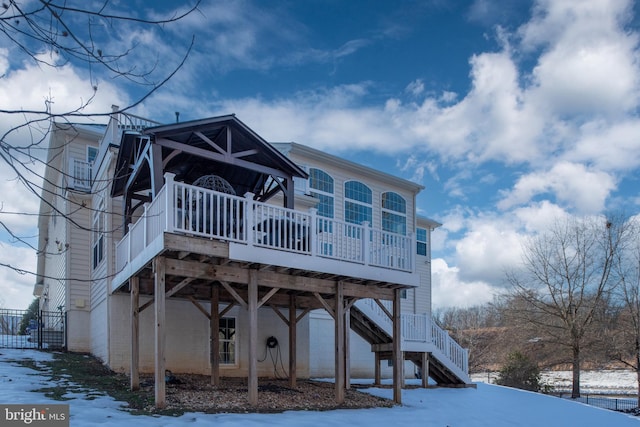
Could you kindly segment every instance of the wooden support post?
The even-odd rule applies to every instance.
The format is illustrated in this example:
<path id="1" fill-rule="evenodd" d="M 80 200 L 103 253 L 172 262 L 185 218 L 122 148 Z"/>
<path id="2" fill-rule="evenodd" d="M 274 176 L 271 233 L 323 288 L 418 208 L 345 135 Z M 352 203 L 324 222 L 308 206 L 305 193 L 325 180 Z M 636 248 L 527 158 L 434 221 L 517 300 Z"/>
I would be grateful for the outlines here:
<path id="1" fill-rule="evenodd" d="M 296 357 L 297 337 L 297 327 L 296 304 L 296 298 L 294 293 L 289 296 L 289 319 L 288 323 L 289 327 L 289 383 L 290 388 L 295 388 L 297 384 L 297 361 Z"/>
<path id="2" fill-rule="evenodd" d="M 345 362 L 344 333 L 344 299 L 343 284 L 340 280 L 336 285 L 335 304 L 335 316 L 334 320 L 335 326 L 335 391 L 337 403 L 343 403 L 345 395 L 345 381 L 344 376 L 345 372 L 344 368 Z"/>
<path id="3" fill-rule="evenodd" d="M 374 385 L 381 385 L 381 363 L 380 352 L 377 351 L 374 353 L 375 357 L 374 380 Z"/>
<path id="4" fill-rule="evenodd" d="M 394 289 L 393 306 L 393 338 L 392 356 L 393 362 L 393 390 L 394 402 L 398 404 L 402 404 L 402 396 L 401 396 L 403 380 L 403 371 L 404 359 L 402 354 L 401 345 L 402 338 L 401 331 L 401 289 Z"/>
<path id="5" fill-rule="evenodd" d="M 131 349 L 130 372 L 130 388 L 135 391 L 139 389 L 139 278 L 136 276 L 130 278 L 131 295 Z"/>
<path id="6" fill-rule="evenodd" d="M 258 275 L 257 271 L 253 269 L 249 271 L 248 295 L 249 333 L 249 352 L 248 387 L 248 399 L 250 405 L 256 406 L 258 402 L 258 385 L 257 362 L 257 336 L 258 318 L 257 314 L 258 294 Z"/>
<path id="7" fill-rule="evenodd" d="M 165 277 L 165 257 L 158 257 L 153 260 L 154 266 L 155 294 L 155 404 L 156 408 L 163 408 L 166 406 L 165 361 L 165 290 L 166 286 Z"/>
<path id="8" fill-rule="evenodd" d="M 423 388 L 427 388 L 428 386 L 429 372 L 429 353 L 427 352 L 423 352 L 422 355 L 421 380 L 421 384 Z"/>
<path id="9" fill-rule="evenodd" d="M 345 388 L 350 390 L 350 305 L 349 308 L 345 309 L 344 316 L 344 342 L 345 340 L 344 348 L 345 362 L 344 360 L 345 382 Z"/>
<path id="10" fill-rule="evenodd" d="M 211 375 L 211 385 L 216 386 L 220 386 L 220 376 L 219 372 L 220 360 L 220 354 L 219 347 L 220 349 L 219 330 L 220 321 L 219 308 L 219 286 L 216 284 L 212 284 L 212 289 L 210 305 L 211 305 L 210 312 L 210 353 Z"/>

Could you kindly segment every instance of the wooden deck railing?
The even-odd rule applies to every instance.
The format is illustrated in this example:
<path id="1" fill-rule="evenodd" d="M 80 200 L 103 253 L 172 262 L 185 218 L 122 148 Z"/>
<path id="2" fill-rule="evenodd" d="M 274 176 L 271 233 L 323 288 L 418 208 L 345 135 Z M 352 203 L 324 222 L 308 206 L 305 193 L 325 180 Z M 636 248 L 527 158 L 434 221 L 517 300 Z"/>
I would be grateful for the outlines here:
<path id="1" fill-rule="evenodd" d="M 407 236 L 375 229 L 366 224 L 358 225 L 318 216 L 315 209 L 303 212 L 254 201 L 252 193 L 242 197 L 218 192 L 175 181 L 173 174 L 166 173 L 165 184 L 154 200 L 144 206 L 144 211 L 138 220 L 130 226 L 128 232 L 116 246 L 116 269 L 120 271 L 164 232 L 179 233 L 224 240 L 259 247 L 395 270 L 406 272 L 414 272 L 414 255 L 415 242 L 412 235 Z"/>
<path id="2" fill-rule="evenodd" d="M 431 317 L 424 314 L 401 314 L 401 325 L 402 337 L 404 341 L 418 343 L 431 343 L 458 368 L 467 375 L 469 371 L 468 362 L 468 350 L 459 345 L 449 334 L 446 330 L 442 329 Z M 384 312 L 374 300 L 370 299 L 365 299 L 357 302 L 356 306 L 363 311 L 389 334 L 391 334 L 392 322 L 388 315 Z"/>

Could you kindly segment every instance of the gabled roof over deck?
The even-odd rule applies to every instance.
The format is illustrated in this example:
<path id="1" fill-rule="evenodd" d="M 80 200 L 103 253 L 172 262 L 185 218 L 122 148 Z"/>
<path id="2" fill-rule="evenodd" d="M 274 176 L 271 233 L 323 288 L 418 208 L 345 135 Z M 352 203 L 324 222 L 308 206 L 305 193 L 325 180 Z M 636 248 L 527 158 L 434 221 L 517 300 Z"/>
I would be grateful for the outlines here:
<path id="1" fill-rule="evenodd" d="M 294 198 L 293 177 L 307 178 L 307 173 L 273 147 L 233 115 L 223 116 L 148 128 L 140 132 L 125 132 L 122 136 L 111 193 L 112 197 L 125 196 L 125 222 L 130 222 L 132 212 L 143 203 L 151 200 L 163 185 L 163 176 L 167 171 L 174 174 L 177 181 L 192 183 L 202 176 L 215 175 L 227 181 L 238 196 L 249 192 L 254 194 L 257 201 L 266 201 L 279 192 L 284 193 L 284 207 L 293 208 Z"/>

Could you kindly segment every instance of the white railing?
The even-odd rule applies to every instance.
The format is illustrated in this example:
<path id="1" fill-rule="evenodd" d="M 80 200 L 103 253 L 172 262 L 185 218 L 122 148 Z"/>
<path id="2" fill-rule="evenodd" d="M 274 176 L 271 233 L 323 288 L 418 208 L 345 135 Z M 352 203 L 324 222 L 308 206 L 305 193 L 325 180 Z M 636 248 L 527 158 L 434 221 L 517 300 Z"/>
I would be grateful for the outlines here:
<path id="1" fill-rule="evenodd" d="M 174 207 L 172 218 L 167 224 L 167 231 L 176 232 L 182 232 L 205 237 L 244 242 L 246 238 L 244 234 L 245 226 L 244 214 L 247 210 L 247 199 L 240 197 L 177 182 L 172 180 L 167 182 L 172 190 L 168 195 L 167 206 Z"/>
<path id="2" fill-rule="evenodd" d="M 92 164 L 88 162 L 75 158 L 71 158 L 69 175 L 70 187 L 74 189 L 87 191 L 91 190 L 92 170 Z"/>
<path id="3" fill-rule="evenodd" d="M 252 194 L 240 197 L 174 181 L 174 174 L 166 173 L 165 184 L 154 200 L 144 206 L 144 211 L 135 224 L 130 225 L 128 232 L 116 246 L 116 264 L 119 272 L 134 257 L 140 253 L 163 232 L 180 233 L 235 242 L 253 246 L 340 260 L 407 272 L 413 272 L 412 249 L 415 245 L 412 237 L 372 229 L 368 224 L 358 225 L 317 216 L 315 209 L 303 212 L 254 201 Z"/>
<path id="4" fill-rule="evenodd" d="M 462 347 L 451 337 L 447 331 L 439 327 L 435 321 L 425 314 L 401 314 L 401 322 L 402 340 L 409 342 L 418 342 L 431 343 L 446 357 L 463 372 L 468 376 L 468 350 Z M 389 334 L 391 334 L 392 326 L 392 321 L 380 306 L 372 299 L 365 299 L 357 302 L 356 306 L 364 312 L 368 317 Z M 390 312 L 390 303 L 382 302 L 386 309 Z"/>
<path id="5" fill-rule="evenodd" d="M 447 331 L 439 327 L 435 321 L 431 321 L 431 330 L 432 340 L 436 347 L 449 359 L 465 373 L 468 375 L 468 350 L 462 347 L 454 340 L 450 337 Z"/>
<path id="6" fill-rule="evenodd" d="M 247 225 L 254 230 L 252 243 L 257 246 L 280 249 L 303 254 L 311 254 L 312 250 L 312 235 L 315 235 L 314 228 L 313 213 L 305 213 L 289 209 L 266 204 L 251 202 L 253 215 L 250 216 L 251 222 Z"/>

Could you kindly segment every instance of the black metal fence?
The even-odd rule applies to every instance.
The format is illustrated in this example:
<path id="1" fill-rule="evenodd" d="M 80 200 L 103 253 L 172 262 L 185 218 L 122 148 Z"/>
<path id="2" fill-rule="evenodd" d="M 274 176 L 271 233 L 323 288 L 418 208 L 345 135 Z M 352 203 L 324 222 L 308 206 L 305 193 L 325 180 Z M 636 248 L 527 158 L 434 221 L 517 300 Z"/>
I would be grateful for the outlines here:
<path id="1" fill-rule="evenodd" d="M 552 393 L 556 396 L 562 398 L 569 399 L 573 401 L 584 403 L 589 405 L 611 410 L 620 411 L 630 411 L 638 409 L 638 398 L 619 398 L 605 397 L 601 395 L 596 396 L 587 394 L 583 394 L 578 398 L 572 398 L 570 392 L 568 393 Z"/>
<path id="2" fill-rule="evenodd" d="M 66 333 L 65 329 L 66 321 L 65 313 L 60 312 L 42 311 L 32 315 L 28 310 L 10 309 L 4 309 L 0 308 L 0 348 L 9 348 L 24 349 L 28 348 L 45 349 L 57 349 L 66 347 Z"/>

